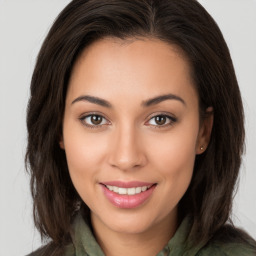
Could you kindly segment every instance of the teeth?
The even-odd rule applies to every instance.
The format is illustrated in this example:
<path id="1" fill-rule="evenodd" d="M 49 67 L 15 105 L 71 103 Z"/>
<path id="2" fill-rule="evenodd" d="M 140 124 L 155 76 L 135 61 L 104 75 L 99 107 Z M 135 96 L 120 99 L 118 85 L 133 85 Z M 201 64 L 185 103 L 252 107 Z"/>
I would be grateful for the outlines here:
<path id="1" fill-rule="evenodd" d="M 142 189 L 143 192 L 147 190 L 147 187 L 145 186 L 143 186 Z"/>
<path id="2" fill-rule="evenodd" d="M 136 187 L 135 192 L 136 194 L 141 193 L 142 189 L 141 187 Z"/>
<path id="3" fill-rule="evenodd" d="M 152 186 L 135 187 L 133 188 L 122 188 L 114 186 L 106 185 L 107 188 L 111 191 L 113 191 L 118 194 L 123 195 L 133 195 L 138 194 L 145 191 Z"/>
<path id="4" fill-rule="evenodd" d="M 108 189 L 111 191 L 113 191 L 113 186 L 109 186 Z"/>
<path id="5" fill-rule="evenodd" d="M 128 195 L 135 195 L 136 191 L 136 188 L 129 188 L 127 189 Z"/>
<path id="6" fill-rule="evenodd" d="M 123 195 L 127 194 L 127 189 L 125 188 L 119 188 L 118 191 L 119 194 Z"/>

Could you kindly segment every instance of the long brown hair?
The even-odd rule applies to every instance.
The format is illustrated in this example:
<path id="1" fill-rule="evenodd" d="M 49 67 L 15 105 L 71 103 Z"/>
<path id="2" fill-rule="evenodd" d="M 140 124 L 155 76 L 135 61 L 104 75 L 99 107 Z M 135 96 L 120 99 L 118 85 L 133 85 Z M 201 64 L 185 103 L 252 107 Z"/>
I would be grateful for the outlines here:
<path id="1" fill-rule="evenodd" d="M 71 181 L 68 170 L 64 151 L 59 148 L 59 139 L 61 135 L 66 93 L 72 68 L 82 50 L 95 41 L 105 37 L 115 37 L 123 39 L 134 37 L 147 37 L 156 38 L 177 46 L 183 51 L 191 66 L 191 75 L 198 91 L 200 107 L 202 118 L 208 105 L 214 108 L 214 121 L 211 139 L 209 146 L 205 153 L 196 157 L 194 172 L 190 187 L 179 203 L 180 216 L 190 214 L 192 218 L 192 229 L 190 235 L 196 244 L 210 239 L 226 222 L 229 218 L 244 145 L 244 119 L 243 108 L 239 89 L 229 51 L 221 32 L 213 19 L 201 5 L 195 0 L 73 0 L 59 15 L 49 32 L 41 48 L 34 71 L 31 83 L 31 94 L 27 114 L 28 143 L 26 157 L 27 167 L 31 174 L 31 188 L 34 205 L 34 218 L 35 224 L 43 237 L 50 237 L 56 245 L 65 244 L 70 239 L 69 232 L 72 219 L 77 210 L 77 206 L 81 201 Z M 87 206 L 83 202 L 81 206 L 88 210 Z"/>

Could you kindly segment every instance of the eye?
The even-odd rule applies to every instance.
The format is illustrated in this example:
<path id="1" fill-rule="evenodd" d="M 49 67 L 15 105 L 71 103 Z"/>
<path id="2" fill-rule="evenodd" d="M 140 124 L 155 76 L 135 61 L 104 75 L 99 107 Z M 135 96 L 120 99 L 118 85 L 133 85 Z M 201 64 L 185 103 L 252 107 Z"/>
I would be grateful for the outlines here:
<path id="1" fill-rule="evenodd" d="M 151 118 L 148 123 L 150 125 L 151 125 L 161 128 L 159 127 L 163 127 L 171 125 L 177 121 L 177 119 L 171 116 L 160 114 L 162 115 L 158 115 Z"/>
<path id="2" fill-rule="evenodd" d="M 105 125 L 109 123 L 103 116 L 95 114 L 89 114 L 91 115 L 87 115 L 83 117 L 79 118 L 82 123 L 86 126 L 90 128 L 93 128 L 102 127 L 100 126 Z"/>

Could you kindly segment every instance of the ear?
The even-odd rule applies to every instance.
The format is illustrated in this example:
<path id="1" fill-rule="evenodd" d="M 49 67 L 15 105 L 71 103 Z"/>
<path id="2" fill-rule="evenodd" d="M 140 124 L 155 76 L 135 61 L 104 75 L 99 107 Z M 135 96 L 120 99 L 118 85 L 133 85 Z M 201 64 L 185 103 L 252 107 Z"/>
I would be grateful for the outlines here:
<path id="1" fill-rule="evenodd" d="M 61 134 L 59 141 L 59 145 L 61 149 L 65 150 L 64 141 L 63 137 Z"/>
<path id="2" fill-rule="evenodd" d="M 210 141 L 213 124 L 214 116 L 213 109 L 212 107 L 208 107 L 205 112 L 205 115 L 202 121 L 201 122 L 198 136 L 197 141 L 196 150 L 196 154 L 201 154 L 206 150 L 208 145 Z"/>

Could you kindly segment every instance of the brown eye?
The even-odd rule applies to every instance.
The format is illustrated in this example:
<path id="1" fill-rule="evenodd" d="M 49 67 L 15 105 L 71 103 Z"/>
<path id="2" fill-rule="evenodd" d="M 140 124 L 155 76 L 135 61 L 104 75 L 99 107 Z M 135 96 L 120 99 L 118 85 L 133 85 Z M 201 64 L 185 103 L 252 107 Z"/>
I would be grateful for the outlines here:
<path id="1" fill-rule="evenodd" d="M 174 117 L 167 115 L 157 115 L 153 117 L 149 120 L 148 124 L 152 126 L 154 126 L 159 128 L 164 127 L 170 125 L 171 125 L 177 121 L 178 120 Z"/>
<path id="2" fill-rule="evenodd" d="M 102 121 L 103 118 L 101 116 L 97 115 L 92 115 L 90 119 L 91 123 L 95 125 L 99 125 Z"/>
<path id="3" fill-rule="evenodd" d="M 166 118 L 167 120 L 166 116 L 159 116 L 155 117 L 155 120 L 156 124 L 160 125 L 164 125 L 166 122 Z"/>
<path id="4" fill-rule="evenodd" d="M 109 124 L 108 123 L 107 119 L 100 115 L 92 114 L 90 115 L 89 115 L 79 118 L 83 125 L 84 125 L 90 128 L 97 128 L 102 126 L 103 125 Z"/>

